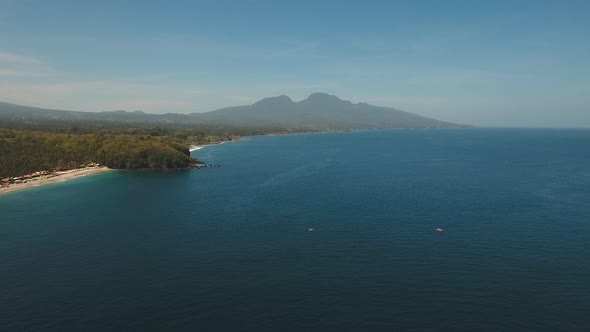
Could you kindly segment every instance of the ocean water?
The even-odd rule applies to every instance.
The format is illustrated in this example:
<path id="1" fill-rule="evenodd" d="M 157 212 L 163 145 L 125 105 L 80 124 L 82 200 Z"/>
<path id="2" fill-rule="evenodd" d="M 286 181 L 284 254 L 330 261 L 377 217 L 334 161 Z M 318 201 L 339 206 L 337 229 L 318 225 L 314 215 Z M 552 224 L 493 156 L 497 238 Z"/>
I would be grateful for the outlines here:
<path id="1" fill-rule="evenodd" d="M 590 130 L 541 129 L 466 129 L 462 130 L 398 130 L 258 137 L 197 150 L 195 156 L 222 168 L 169 172 L 111 172 L 55 185 L 40 187 L 0 197 L 0 330 L 13 331 L 545 331 L 590 331 Z"/>

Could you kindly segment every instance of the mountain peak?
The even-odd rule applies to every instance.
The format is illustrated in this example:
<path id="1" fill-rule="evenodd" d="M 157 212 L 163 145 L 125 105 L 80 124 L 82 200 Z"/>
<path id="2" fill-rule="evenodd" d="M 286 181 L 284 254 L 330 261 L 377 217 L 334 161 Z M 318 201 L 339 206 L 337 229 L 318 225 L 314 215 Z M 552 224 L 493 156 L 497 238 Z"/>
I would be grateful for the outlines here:
<path id="1" fill-rule="evenodd" d="M 304 101 L 343 101 L 335 95 L 331 95 L 326 93 L 316 92 L 317 93 L 313 93 Z"/>
<path id="2" fill-rule="evenodd" d="M 265 98 L 259 101 L 252 105 L 266 105 L 275 106 L 280 105 L 289 104 L 293 103 L 292 99 L 286 95 L 280 95 L 282 96 L 278 96 Z"/>

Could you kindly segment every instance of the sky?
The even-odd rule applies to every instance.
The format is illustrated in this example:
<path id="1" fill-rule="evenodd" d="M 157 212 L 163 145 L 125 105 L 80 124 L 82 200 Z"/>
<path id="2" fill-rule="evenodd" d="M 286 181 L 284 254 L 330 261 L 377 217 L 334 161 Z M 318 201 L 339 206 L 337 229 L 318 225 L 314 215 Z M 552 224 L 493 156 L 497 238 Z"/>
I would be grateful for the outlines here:
<path id="1" fill-rule="evenodd" d="M 141 110 L 152 113 L 185 113 L 210 111 L 218 108 L 252 103 L 265 97 L 285 94 L 298 101 L 315 92 L 331 93 L 346 100 L 390 107 L 444 120 L 481 126 L 590 127 L 590 1 L 384 1 L 304 1 L 222 1 L 125 1 L 0 0 L 0 101 L 49 108 L 89 111 L 120 110 Z"/>

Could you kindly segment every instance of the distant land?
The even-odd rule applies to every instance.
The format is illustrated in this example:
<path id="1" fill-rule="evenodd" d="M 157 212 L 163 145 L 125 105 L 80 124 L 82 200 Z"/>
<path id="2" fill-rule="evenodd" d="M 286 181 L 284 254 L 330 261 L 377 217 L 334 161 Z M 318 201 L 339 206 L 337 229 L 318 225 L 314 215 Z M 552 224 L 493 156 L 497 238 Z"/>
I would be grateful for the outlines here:
<path id="1" fill-rule="evenodd" d="M 46 109 L 0 102 L 0 121 L 32 125 L 41 122 L 53 121 L 66 122 L 78 122 L 91 121 L 162 125 L 195 125 L 261 128 L 267 127 L 302 130 L 337 130 L 391 128 L 459 128 L 468 126 L 424 117 L 392 108 L 374 106 L 364 103 L 353 103 L 325 93 L 313 93 L 307 98 L 296 103 L 285 95 L 263 99 L 251 105 L 224 108 L 204 113 L 178 114 L 179 113 L 149 114 L 139 111 L 121 111 L 87 112 Z"/>

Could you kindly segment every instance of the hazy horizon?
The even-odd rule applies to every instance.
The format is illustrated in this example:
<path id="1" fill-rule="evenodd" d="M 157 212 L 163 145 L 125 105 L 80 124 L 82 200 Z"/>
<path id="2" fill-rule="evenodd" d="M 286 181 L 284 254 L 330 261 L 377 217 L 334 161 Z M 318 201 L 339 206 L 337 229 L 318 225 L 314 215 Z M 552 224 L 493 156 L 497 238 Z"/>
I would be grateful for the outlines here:
<path id="1" fill-rule="evenodd" d="M 582 1 L 499 1 L 491 3 L 461 1 L 441 2 L 428 1 L 385 3 L 298 2 L 294 4 L 279 4 L 267 1 L 232 3 L 226 1 L 178 2 L 172 4 L 156 1 L 119 3 L 112 1 L 93 3 L 0 0 L 0 101 L 36 107 L 82 111 L 141 110 L 147 113 L 181 113 L 204 112 L 230 106 L 250 104 L 266 97 L 287 95 L 297 102 L 315 91 L 333 94 L 344 100 L 394 108 L 442 120 L 488 127 L 590 127 L 590 44 L 587 40 L 589 3 Z"/>

